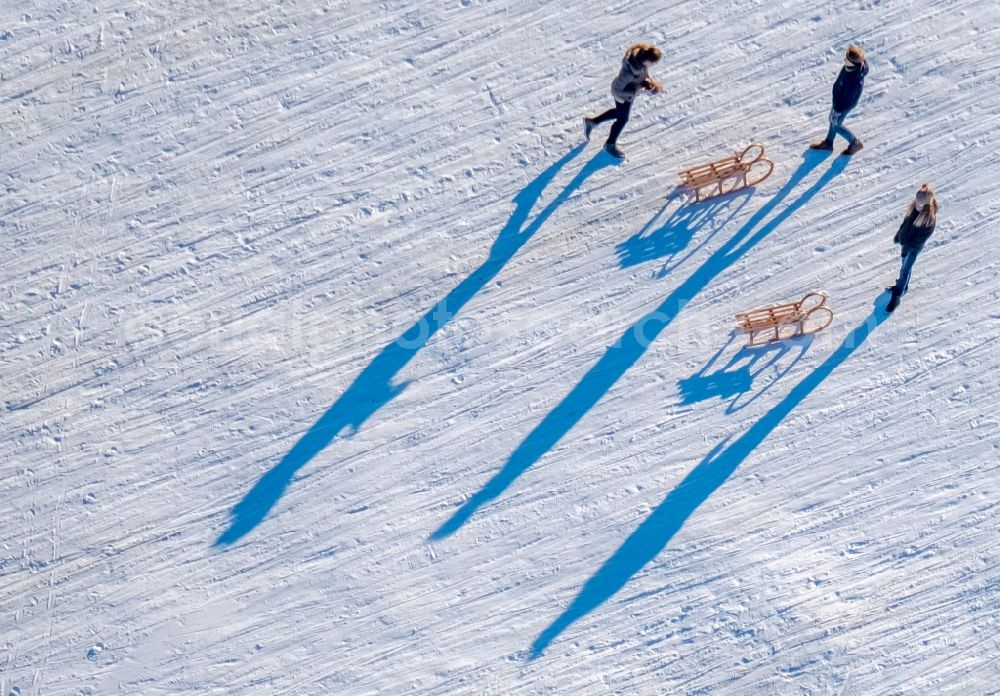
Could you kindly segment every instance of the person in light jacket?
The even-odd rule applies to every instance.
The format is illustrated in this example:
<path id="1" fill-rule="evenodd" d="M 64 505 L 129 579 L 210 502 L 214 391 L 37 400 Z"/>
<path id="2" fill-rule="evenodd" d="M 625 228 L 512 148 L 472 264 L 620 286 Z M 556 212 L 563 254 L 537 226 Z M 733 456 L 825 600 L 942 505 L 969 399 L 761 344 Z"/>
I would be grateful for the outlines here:
<path id="1" fill-rule="evenodd" d="M 933 190 L 928 183 L 923 183 L 917 192 L 907 211 L 906 215 L 894 237 L 893 242 L 901 246 L 901 269 L 895 284 L 887 289 L 892 294 L 886 309 L 890 312 L 896 308 L 901 297 L 907 293 L 909 280 L 916 258 L 935 229 L 938 204 Z"/>
<path id="2" fill-rule="evenodd" d="M 844 64 L 833 87 L 832 96 L 832 107 L 829 117 L 829 129 L 825 138 L 810 145 L 811 149 L 824 150 L 832 150 L 835 136 L 839 134 L 848 140 L 848 147 L 840 154 L 850 156 L 863 149 L 863 142 L 843 125 L 845 119 L 858 103 L 864 88 L 864 79 L 870 70 L 862 48 L 852 45 L 847 49 Z"/>
<path id="3" fill-rule="evenodd" d="M 649 68 L 662 58 L 662 50 L 649 44 L 637 43 L 628 48 L 624 56 L 619 74 L 612 83 L 611 90 L 615 105 L 600 115 L 583 119 L 585 138 L 589 141 L 592 130 L 598 124 L 613 120 L 609 135 L 604 147 L 605 151 L 612 156 L 620 159 L 625 156 L 617 146 L 617 140 L 629 118 L 632 103 L 637 94 L 643 92 L 658 93 L 662 91 L 661 84 L 649 75 Z"/>

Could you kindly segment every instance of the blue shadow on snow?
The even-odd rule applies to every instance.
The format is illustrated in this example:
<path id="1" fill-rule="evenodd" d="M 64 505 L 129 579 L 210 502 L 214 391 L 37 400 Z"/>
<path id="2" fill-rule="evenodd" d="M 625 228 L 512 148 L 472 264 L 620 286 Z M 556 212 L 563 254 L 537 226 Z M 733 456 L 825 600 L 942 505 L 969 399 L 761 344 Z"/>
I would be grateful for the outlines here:
<path id="1" fill-rule="evenodd" d="M 710 373 L 709 370 L 732 342 L 737 333 L 733 332 L 728 340 L 700 371 L 691 376 L 677 381 L 681 397 L 681 406 L 717 397 L 730 400 L 725 413 L 731 414 L 744 408 L 768 391 L 800 361 L 812 344 L 813 335 L 809 335 L 774 343 L 741 347 L 723 368 Z M 775 368 L 776 374 L 764 387 L 744 402 L 740 403 L 740 397 L 749 392 L 755 380 L 770 368 Z M 798 351 L 788 365 L 782 367 L 781 360 L 792 351 L 792 346 L 798 347 Z"/>
<path id="2" fill-rule="evenodd" d="M 487 259 L 439 302 L 376 356 L 347 389 L 279 462 L 263 476 L 233 509 L 231 524 L 214 544 L 227 545 L 238 541 L 262 521 L 280 498 L 296 473 L 343 431 L 349 428 L 356 432 L 369 417 L 401 393 L 407 385 L 394 383 L 394 379 L 434 334 L 444 326 L 483 288 L 496 277 L 505 265 L 559 207 L 595 172 L 615 161 L 602 151 L 588 161 L 559 194 L 528 223 L 529 214 L 546 188 L 563 168 L 583 151 L 584 145 L 578 145 L 547 168 L 514 197 L 515 209 L 492 245 Z"/>
<path id="3" fill-rule="evenodd" d="M 532 660 L 541 655 L 554 639 L 573 623 L 598 607 L 620 590 L 632 577 L 663 550 L 671 539 L 700 505 L 708 499 L 793 410 L 809 396 L 868 339 L 874 331 L 888 316 L 884 310 L 887 293 L 882 293 L 876 300 L 871 314 L 845 338 L 839 347 L 818 367 L 800 382 L 775 406 L 736 440 L 727 446 L 728 438 L 716 446 L 667 496 L 611 557 L 585 584 L 569 607 L 533 642 L 531 649 Z"/>
<path id="4" fill-rule="evenodd" d="M 743 208 L 753 195 L 753 188 L 699 202 L 683 203 L 684 194 L 678 190 L 673 191 L 664 204 L 644 226 L 627 240 L 617 245 L 616 249 L 621 267 L 625 268 L 665 257 L 666 261 L 656 278 L 662 278 L 682 264 L 706 244 Z M 710 233 L 678 261 L 674 260 L 676 256 L 686 249 L 696 234 L 709 225 Z M 653 229 L 654 225 L 675 200 L 682 200 L 660 227 Z"/>
<path id="5" fill-rule="evenodd" d="M 442 539 L 454 533 L 482 506 L 497 497 L 560 440 L 645 352 L 648 347 L 679 313 L 686 303 L 811 199 L 846 167 L 849 158 L 839 156 L 821 177 L 765 225 L 752 232 L 804 178 L 826 158 L 826 153 L 806 150 L 801 164 L 786 184 L 752 218 L 669 295 L 658 308 L 643 317 L 625 332 L 605 353 L 572 390 L 529 434 L 514 451 L 500 470 L 431 535 L 430 539 Z"/>

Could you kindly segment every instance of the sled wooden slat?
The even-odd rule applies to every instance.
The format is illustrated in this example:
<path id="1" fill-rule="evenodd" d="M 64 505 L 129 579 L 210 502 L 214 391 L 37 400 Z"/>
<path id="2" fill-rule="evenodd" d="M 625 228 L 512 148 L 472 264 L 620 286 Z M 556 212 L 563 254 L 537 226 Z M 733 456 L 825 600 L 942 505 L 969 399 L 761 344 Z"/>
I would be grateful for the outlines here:
<path id="1" fill-rule="evenodd" d="M 765 343 L 811 334 L 822 330 L 832 324 L 833 312 L 826 306 L 827 294 L 821 291 L 810 291 L 800 301 L 753 309 L 735 315 L 738 323 L 737 330 L 748 334 L 748 346 L 758 345 L 757 338 L 761 335 L 766 335 Z"/>
<path id="2" fill-rule="evenodd" d="M 697 202 L 716 196 L 736 191 L 759 184 L 773 172 L 773 162 L 765 158 L 764 146 L 756 143 L 750 145 L 740 154 L 690 168 L 679 172 L 681 179 L 681 187 L 693 192 Z"/>

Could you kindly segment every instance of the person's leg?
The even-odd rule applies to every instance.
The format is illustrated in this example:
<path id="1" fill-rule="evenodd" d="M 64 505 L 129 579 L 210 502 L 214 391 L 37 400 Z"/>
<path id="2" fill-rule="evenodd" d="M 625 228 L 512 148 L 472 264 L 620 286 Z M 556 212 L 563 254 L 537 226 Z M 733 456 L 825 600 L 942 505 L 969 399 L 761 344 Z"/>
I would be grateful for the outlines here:
<path id="1" fill-rule="evenodd" d="M 834 139 L 835 135 L 840 135 L 846 139 L 850 145 L 857 139 L 852 132 L 843 125 L 846 118 L 850 111 L 841 112 L 831 111 L 830 118 L 830 127 L 828 132 L 827 141 L 832 143 Z"/>
<path id="2" fill-rule="evenodd" d="M 835 129 L 838 134 L 847 139 L 849 144 L 854 144 L 858 139 L 843 123 L 850 112 L 849 110 L 839 114 Z"/>
<path id="3" fill-rule="evenodd" d="M 837 135 L 837 125 L 833 121 L 833 115 L 831 112 L 830 117 L 830 128 L 826 132 L 826 138 L 823 139 L 823 142 L 827 142 L 833 145 L 833 140 Z"/>
<path id="4" fill-rule="evenodd" d="M 833 149 L 833 140 L 836 134 L 834 121 L 836 112 L 832 108 L 828 117 L 829 125 L 828 130 L 824 139 L 811 143 L 809 147 L 814 150 L 829 151 Z"/>
<path id="5" fill-rule="evenodd" d="M 863 142 L 842 124 L 850 111 L 846 111 L 838 115 L 834 122 L 831 122 L 831 126 L 835 133 L 840 135 L 848 141 L 848 147 L 841 154 L 850 156 L 855 154 L 864 147 Z"/>
<path id="6" fill-rule="evenodd" d="M 864 147 L 863 142 L 853 132 L 842 124 L 850 111 L 846 111 L 840 114 L 836 124 L 834 130 L 848 141 L 848 147 L 841 153 L 844 155 L 854 155 Z"/>
<path id="7" fill-rule="evenodd" d="M 615 106 L 596 116 L 584 118 L 584 134 L 587 141 L 589 141 L 593 130 L 597 125 L 618 118 L 617 101 Z"/>
<path id="8" fill-rule="evenodd" d="M 895 290 L 900 296 L 905 295 L 908 290 L 908 284 L 914 263 L 919 253 L 920 249 L 914 249 L 911 248 L 902 250 L 901 258 L 902 262 L 899 276 L 894 286 Z"/>
<path id="9" fill-rule="evenodd" d="M 619 136 L 629 119 L 631 102 L 620 102 L 616 101 L 616 119 L 612 126 L 606 143 L 610 145 L 615 145 Z"/>
<path id="10" fill-rule="evenodd" d="M 617 110 L 613 107 L 596 116 L 588 118 L 592 123 L 597 124 L 603 123 L 607 121 L 615 119 L 617 115 Z"/>
<path id="11" fill-rule="evenodd" d="M 849 144 L 856 142 L 857 138 L 849 129 L 844 126 L 841 118 L 841 123 L 837 125 L 836 129 L 836 133 L 847 139 Z"/>
<path id="12" fill-rule="evenodd" d="M 839 114 L 835 111 L 831 109 L 829 116 L 829 128 L 824 142 L 829 144 L 832 146 L 838 127 L 842 121 Z"/>

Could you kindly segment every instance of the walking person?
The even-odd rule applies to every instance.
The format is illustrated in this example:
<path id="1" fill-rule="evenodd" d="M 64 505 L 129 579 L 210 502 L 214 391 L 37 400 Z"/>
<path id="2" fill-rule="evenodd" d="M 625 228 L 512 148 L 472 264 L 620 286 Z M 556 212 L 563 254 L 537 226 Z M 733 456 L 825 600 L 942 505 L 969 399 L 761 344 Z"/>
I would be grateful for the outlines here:
<path id="1" fill-rule="evenodd" d="M 861 96 L 864 86 L 864 79 L 870 70 L 862 48 L 852 45 L 847 49 L 844 64 L 834 84 L 832 94 L 832 107 L 829 117 L 829 129 L 825 139 L 811 144 L 812 149 L 833 151 L 834 137 L 838 134 L 848 140 L 848 147 L 840 154 L 850 156 L 863 148 L 863 142 L 843 125 L 847 116 L 856 106 Z"/>
<path id="2" fill-rule="evenodd" d="M 632 103 L 637 94 L 643 92 L 658 93 L 662 91 L 662 85 L 648 74 L 649 68 L 662 58 L 662 51 L 654 45 L 638 43 L 629 47 L 624 56 L 619 74 L 612 83 L 611 90 L 615 105 L 600 115 L 584 118 L 584 133 L 588 142 L 594 126 L 614 119 L 607 141 L 604 146 L 605 152 L 616 158 L 621 159 L 625 156 L 617 146 L 617 140 L 629 118 Z"/>
<path id="3" fill-rule="evenodd" d="M 907 293 L 909 280 L 915 260 L 926 242 L 934 232 L 938 207 L 938 203 L 932 189 L 928 183 L 923 183 L 917 192 L 907 211 L 906 215 L 894 237 L 893 241 L 901 246 L 901 269 L 895 284 L 887 289 L 891 292 L 890 300 L 886 308 L 887 312 L 892 312 L 898 304 L 901 297 Z"/>

